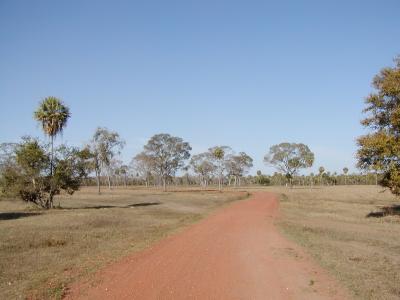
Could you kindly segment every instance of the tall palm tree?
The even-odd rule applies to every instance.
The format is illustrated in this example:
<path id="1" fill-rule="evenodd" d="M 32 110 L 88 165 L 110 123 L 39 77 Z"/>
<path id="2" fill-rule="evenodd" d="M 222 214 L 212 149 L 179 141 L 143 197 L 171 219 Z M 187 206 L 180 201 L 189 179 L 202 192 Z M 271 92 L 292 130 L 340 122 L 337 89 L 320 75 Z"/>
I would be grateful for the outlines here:
<path id="1" fill-rule="evenodd" d="M 57 135 L 62 132 L 67 123 L 70 116 L 69 108 L 59 99 L 52 96 L 50 96 L 43 99 L 38 108 L 34 113 L 34 117 L 37 121 L 41 123 L 44 133 L 50 137 L 51 141 L 51 153 L 50 170 L 51 176 L 53 173 L 54 146 L 54 140 Z"/>
<path id="2" fill-rule="evenodd" d="M 219 163 L 218 167 L 219 171 L 218 186 L 219 184 L 219 190 L 220 192 L 222 188 L 221 184 L 222 185 L 223 160 L 224 160 L 225 152 L 223 148 L 221 147 L 217 147 L 213 150 L 212 154 L 214 157 Z"/>
<path id="3" fill-rule="evenodd" d="M 345 168 L 344 166 L 343 171 L 345 179 L 345 185 L 347 185 L 347 174 L 349 170 L 346 166 Z"/>

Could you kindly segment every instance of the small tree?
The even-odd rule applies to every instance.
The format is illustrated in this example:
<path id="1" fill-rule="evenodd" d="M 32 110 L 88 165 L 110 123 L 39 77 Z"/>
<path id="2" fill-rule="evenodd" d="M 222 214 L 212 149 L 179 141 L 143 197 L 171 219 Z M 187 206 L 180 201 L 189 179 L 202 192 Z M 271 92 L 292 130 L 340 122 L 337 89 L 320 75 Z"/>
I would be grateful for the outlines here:
<path id="1" fill-rule="evenodd" d="M 292 184 L 292 180 L 293 176 L 297 174 L 300 169 L 304 168 L 308 168 L 312 166 L 314 161 L 314 154 L 310 151 L 309 147 L 303 144 L 291 143 L 283 143 L 271 146 L 268 154 L 264 158 L 264 163 L 270 164 L 274 166 L 280 171 L 284 173 L 291 186 Z"/>
<path id="2" fill-rule="evenodd" d="M 206 153 L 201 153 L 193 156 L 190 161 L 190 165 L 196 175 L 197 174 L 200 178 L 200 184 L 206 187 L 210 178 L 215 171 L 216 170 L 216 166 L 212 163 L 212 158 L 208 152 L 204 152 Z"/>
<path id="3" fill-rule="evenodd" d="M 131 168 L 136 171 L 137 175 L 141 177 L 145 182 L 146 187 L 148 187 L 150 183 L 150 181 L 153 177 L 153 173 L 155 168 L 152 164 L 152 162 L 151 158 L 146 155 L 145 153 L 141 152 L 134 157 L 131 162 Z"/>
<path id="4" fill-rule="evenodd" d="M 189 159 L 191 149 L 190 145 L 181 138 L 172 136 L 169 134 L 157 134 L 152 137 L 144 147 L 144 151 L 140 155 L 145 157 L 154 171 L 159 175 L 162 180 L 163 186 L 163 190 L 166 191 L 166 183 L 168 178 L 172 178 L 178 170 L 182 168 L 184 165 L 185 160 Z"/>
<path id="5" fill-rule="evenodd" d="M 325 168 L 322 166 L 320 166 L 319 169 L 319 175 L 320 181 L 320 185 L 322 185 L 322 181 L 323 175 L 325 171 Z"/>
<path id="6" fill-rule="evenodd" d="M 43 208 L 49 209 L 53 207 L 54 196 L 59 194 L 63 190 L 71 195 L 79 188 L 83 177 L 87 176 L 85 164 L 86 162 L 79 149 L 62 146 L 49 152 L 46 147 L 40 144 L 38 140 L 27 137 L 15 148 L 15 159 L 12 164 L 8 164 L 3 172 L 2 189 L 4 193 L 15 196 L 19 196 L 22 200 L 33 203 Z M 50 162 L 53 157 L 53 163 Z"/>
<path id="7" fill-rule="evenodd" d="M 233 176 L 235 180 L 235 187 L 237 185 L 236 184 L 241 185 L 241 178 L 244 174 L 248 172 L 249 170 L 253 165 L 253 159 L 248 155 L 244 152 L 241 152 L 237 155 L 229 155 L 226 160 L 226 167 L 229 173 L 229 174 Z"/>
<path id="8" fill-rule="evenodd" d="M 343 171 L 345 181 L 345 185 L 347 185 L 347 174 L 349 170 L 346 166 L 345 168 L 344 166 Z"/>
<path id="9" fill-rule="evenodd" d="M 92 139 L 90 147 L 93 159 L 94 168 L 96 175 L 98 187 L 98 192 L 100 195 L 100 179 L 101 171 L 106 171 L 107 175 L 109 189 L 111 189 L 111 168 L 112 160 L 116 155 L 120 154 L 120 152 L 126 143 L 122 140 L 117 132 L 110 131 L 106 128 L 98 127 L 96 130 Z"/>

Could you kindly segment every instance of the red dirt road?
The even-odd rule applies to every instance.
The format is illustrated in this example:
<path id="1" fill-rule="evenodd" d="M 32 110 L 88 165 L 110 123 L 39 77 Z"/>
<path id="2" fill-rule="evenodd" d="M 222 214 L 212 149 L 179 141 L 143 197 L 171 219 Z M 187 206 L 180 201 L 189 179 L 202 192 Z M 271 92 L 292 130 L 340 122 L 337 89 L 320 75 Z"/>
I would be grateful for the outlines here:
<path id="1" fill-rule="evenodd" d="M 98 285 L 89 287 L 84 284 L 78 284 L 72 287 L 66 298 L 71 299 L 203 299 L 348 299 L 346 292 L 305 254 L 300 247 L 282 237 L 273 223 L 278 211 L 278 202 L 275 196 L 269 193 L 255 193 L 249 200 L 239 201 L 218 211 L 209 217 L 177 234 L 166 239 L 147 249 L 106 268 L 97 275 Z"/>

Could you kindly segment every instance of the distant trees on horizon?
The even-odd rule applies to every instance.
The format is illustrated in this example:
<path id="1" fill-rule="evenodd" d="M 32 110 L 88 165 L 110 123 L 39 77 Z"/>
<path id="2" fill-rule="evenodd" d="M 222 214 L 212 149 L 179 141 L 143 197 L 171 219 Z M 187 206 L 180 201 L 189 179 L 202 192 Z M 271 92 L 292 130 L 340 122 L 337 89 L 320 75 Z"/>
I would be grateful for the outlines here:
<path id="1" fill-rule="evenodd" d="M 271 146 L 264 158 L 264 162 L 275 167 L 279 172 L 272 175 L 265 175 L 258 171 L 256 176 L 247 175 L 253 164 L 253 158 L 244 152 L 235 153 L 229 146 L 215 146 L 202 153 L 191 156 L 191 146 L 181 138 L 164 133 L 154 135 L 143 147 L 143 151 L 134 156 L 129 166 L 117 158 L 126 143 L 118 133 L 103 127 L 98 127 L 89 143 L 80 149 L 68 147 L 64 145 L 54 148 L 54 139 L 65 127 L 70 116 L 69 108 L 60 100 L 54 97 L 47 97 L 40 104 L 33 117 L 42 124 L 43 131 L 50 139 L 50 147 L 36 139 L 27 137 L 17 144 L 4 143 L 0 145 L 0 182 L 3 194 L 12 192 L 24 200 L 50 209 L 53 205 L 53 198 L 63 190 L 71 194 L 78 189 L 81 184 L 91 185 L 96 184 L 100 194 L 102 185 L 107 185 L 109 189 L 119 185 L 161 185 L 165 191 L 170 184 L 200 185 L 205 188 L 211 184 L 217 184 L 219 191 L 224 186 L 239 186 L 243 183 L 248 184 L 273 185 L 325 185 L 344 184 L 348 184 L 370 182 L 359 179 L 359 175 L 347 175 L 349 168 L 343 168 L 343 175 L 331 174 L 320 166 L 318 178 L 313 175 L 299 175 L 299 170 L 311 167 L 314 161 L 314 155 L 306 144 L 298 143 L 283 143 Z"/>
<path id="2" fill-rule="evenodd" d="M 71 116 L 69 108 L 59 99 L 52 96 L 42 100 L 33 115 L 34 119 L 40 123 L 45 135 L 50 139 L 50 144 L 31 137 L 23 137 L 19 143 L 0 143 L 0 181 L 1 193 L 16 196 L 45 208 L 52 208 L 54 196 L 64 192 L 72 194 L 83 184 L 97 184 L 99 194 L 105 178 L 109 189 L 116 185 L 155 185 L 162 186 L 165 192 L 169 184 L 201 185 L 205 188 L 211 184 L 218 185 L 218 189 L 222 191 L 223 186 L 240 186 L 243 182 L 247 184 L 272 185 L 304 185 L 302 186 L 349 184 L 379 184 L 390 189 L 393 194 L 400 195 L 400 56 L 392 68 L 385 68 L 372 80 L 375 91 L 365 99 L 366 107 L 364 111 L 368 116 L 360 123 L 372 131 L 357 140 L 359 148 L 357 154 L 358 166 L 365 174 L 348 174 L 349 169 L 344 166 L 342 174 L 331 173 L 322 166 L 318 167 L 318 174 L 300 175 L 300 170 L 312 167 L 316 157 L 306 144 L 284 142 L 270 147 L 268 152 L 264 157 L 264 162 L 276 168 L 278 172 L 271 175 L 265 175 L 259 170 L 255 176 L 247 174 L 253 166 L 253 158 L 244 152 L 235 153 L 229 146 L 221 145 L 210 147 L 207 151 L 191 156 L 191 145 L 181 138 L 165 133 L 156 134 L 149 139 L 141 152 L 134 156 L 130 164 L 125 164 L 117 158 L 126 143 L 117 132 L 101 127 L 97 128 L 88 144 L 81 148 L 71 147 L 64 145 L 54 146 L 55 139 L 65 128 Z"/>
<path id="3" fill-rule="evenodd" d="M 300 169 L 309 168 L 313 166 L 314 160 L 314 154 L 309 148 L 309 147 L 301 143 L 288 143 L 286 142 L 271 146 L 268 154 L 266 154 L 264 158 L 264 162 L 273 166 L 278 170 L 284 173 L 287 179 L 289 184 L 292 185 L 292 180 L 295 175 L 297 175 Z"/>

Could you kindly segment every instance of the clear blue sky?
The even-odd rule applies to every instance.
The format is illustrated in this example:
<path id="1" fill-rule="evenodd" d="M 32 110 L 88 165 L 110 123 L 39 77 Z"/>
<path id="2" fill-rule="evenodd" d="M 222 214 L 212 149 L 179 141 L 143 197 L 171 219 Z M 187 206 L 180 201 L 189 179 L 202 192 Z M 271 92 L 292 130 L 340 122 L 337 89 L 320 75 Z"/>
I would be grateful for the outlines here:
<path id="1" fill-rule="evenodd" d="M 179 136 L 190 142 L 195 153 L 219 144 L 229 145 L 237 151 L 245 151 L 255 158 L 255 170 L 271 171 L 261 160 L 271 145 L 285 141 L 307 143 L 316 155 L 315 170 L 321 165 L 331 171 L 341 171 L 345 165 L 354 171 L 355 138 L 364 132 L 359 122 L 362 117 L 363 100 L 371 91 L 371 79 L 383 66 L 392 66 L 392 59 L 400 52 L 400 0 L 368 1 L 81 1 L 40 1 L 0 0 L 0 142 L 15 141 L 27 134 L 44 138 L 40 128 L 31 117 L 41 98 L 51 95 L 59 97 L 70 106 L 72 117 L 63 135 L 58 141 L 80 146 L 90 138 L 97 126 L 105 126 L 120 133 L 127 143 L 122 156 L 127 161 L 138 152 L 149 137 L 156 133 L 165 132 Z"/>

